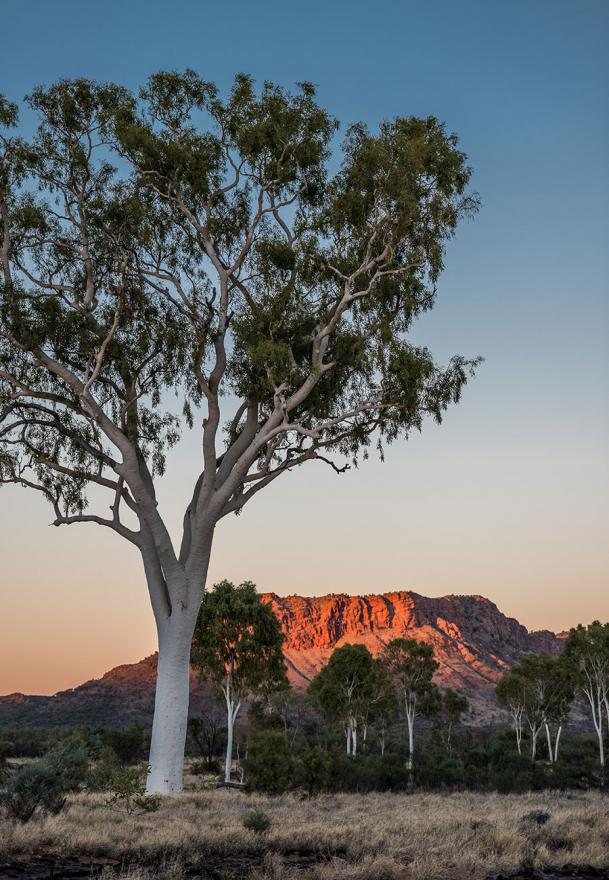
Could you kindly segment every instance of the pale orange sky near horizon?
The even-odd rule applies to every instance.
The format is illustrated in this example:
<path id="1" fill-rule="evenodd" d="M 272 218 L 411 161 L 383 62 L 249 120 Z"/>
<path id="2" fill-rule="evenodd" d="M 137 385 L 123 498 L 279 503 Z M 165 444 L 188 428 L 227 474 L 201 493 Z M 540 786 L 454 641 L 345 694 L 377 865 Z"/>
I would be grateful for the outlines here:
<path id="1" fill-rule="evenodd" d="M 606 545 L 607 513 L 602 482 L 609 474 L 598 472 L 598 463 L 578 457 L 565 445 L 549 454 L 533 456 L 517 435 L 501 444 L 492 428 L 478 449 L 468 449 L 478 392 L 474 383 L 443 426 L 428 425 L 422 435 L 390 448 L 384 465 L 374 459 L 340 477 L 316 463 L 284 477 L 240 515 L 223 521 L 218 529 L 209 582 L 226 577 L 236 582 L 251 578 L 261 591 L 314 595 L 332 592 L 362 593 L 407 589 L 433 596 L 454 593 L 482 594 L 530 628 L 564 629 L 581 621 L 609 617 L 608 560 Z M 22 489 L 2 490 L 0 513 L 3 543 L 0 692 L 51 693 L 99 676 L 113 666 L 136 661 L 155 650 L 154 626 L 137 552 L 109 531 L 87 525 L 49 529 L 50 511 Z M 185 493 L 189 456 L 173 455 L 173 476 L 160 486 L 161 508 L 170 512 L 174 525 L 181 520 L 177 497 Z"/>

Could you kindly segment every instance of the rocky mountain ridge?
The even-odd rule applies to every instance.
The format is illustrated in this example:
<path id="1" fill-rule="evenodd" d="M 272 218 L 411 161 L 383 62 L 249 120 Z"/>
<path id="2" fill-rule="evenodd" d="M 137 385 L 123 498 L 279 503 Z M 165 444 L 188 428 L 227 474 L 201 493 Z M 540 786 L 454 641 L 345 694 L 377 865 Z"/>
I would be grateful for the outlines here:
<path id="1" fill-rule="evenodd" d="M 347 643 L 363 643 L 376 655 L 390 639 L 402 636 L 423 640 L 432 644 L 440 666 L 435 680 L 441 686 L 454 688 L 467 696 L 471 705 L 470 722 L 476 724 L 490 723 L 498 717 L 494 699 L 494 687 L 501 676 L 527 653 L 545 651 L 556 655 L 560 650 L 564 636 L 545 631 L 530 632 L 516 620 L 503 615 L 494 603 L 481 596 L 449 595 L 437 598 L 424 597 L 409 590 L 359 596 L 337 593 L 318 597 L 282 596 L 272 593 L 262 594 L 262 599 L 271 605 L 280 622 L 285 636 L 284 651 L 290 681 L 295 688 L 303 690 L 327 661 L 335 648 Z M 9 695 L 0 698 L 0 721 L 44 725 L 124 724 L 136 720 L 149 724 L 152 716 L 156 668 L 156 654 L 138 663 L 120 666 L 78 687 L 49 696 Z M 210 693 L 193 672 L 191 676 L 191 710 L 194 715 L 210 704 Z"/>

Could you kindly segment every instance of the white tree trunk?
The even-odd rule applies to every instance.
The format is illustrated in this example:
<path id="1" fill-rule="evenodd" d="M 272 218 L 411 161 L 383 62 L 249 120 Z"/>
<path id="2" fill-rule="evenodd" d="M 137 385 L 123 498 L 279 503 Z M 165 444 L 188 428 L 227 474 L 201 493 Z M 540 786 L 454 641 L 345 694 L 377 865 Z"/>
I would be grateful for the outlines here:
<path id="1" fill-rule="evenodd" d="M 353 718 L 351 721 L 352 727 L 352 756 L 356 758 L 357 752 L 357 719 Z"/>
<path id="2" fill-rule="evenodd" d="M 541 729 L 540 727 L 531 727 L 531 759 L 535 761 L 537 750 L 537 741 L 539 733 Z"/>
<path id="3" fill-rule="evenodd" d="M 226 700 L 227 712 L 227 742 L 225 764 L 225 783 L 231 782 L 234 729 L 235 722 L 241 705 L 240 701 L 235 702 L 232 695 L 230 680 L 228 680 L 224 690 Z"/>
<path id="4" fill-rule="evenodd" d="M 599 756 L 599 761 L 600 765 L 603 770 L 605 765 L 604 744 L 604 740 L 602 718 L 598 720 L 594 719 L 594 724 L 597 735 L 598 740 Z"/>
<path id="5" fill-rule="evenodd" d="M 596 683 L 591 685 L 583 690 L 588 699 L 591 710 L 592 718 L 594 727 L 597 734 L 599 753 L 599 763 L 604 772 L 605 761 L 604 748 L 603 719 L 602 704 L 604 701 L 604 697 L 601 692 L 601 687 Z"/>
<path id="6" fill-rule="evenodd" d="M 547 743 L 549 759 L 550 763 L 554 763 L 554 753 L 552 744 L 552 740 L 548 723 L 545 723 L 545 727 Z"/>
<path id="7" fill-rule="evenodd" d="M 158 664 L 155 703 L 146 792 L 177 796 L 182 790 L 183 771 L 189 700 L 189 665 L 191 644 L 197 613 L 176 610 L 171 617 L 159 625 Z"/>
<path id="8" fill-rule="evenodd" d="M 225 770 L 224 779 L 225 783 L 230 783 L 231 781 L 233 744 L 234 726 L 232 719 L 232 713 L 230 707 L 227 716 L 227 742 L 225 762 Z"/>
<path id="9" fill-rule="evenodd" d="M 407 770 L 412 771 L 413 766 L 414 744 L 414 714 L 408 711 L 407 716 L 408 735 L 409 743 L 409 750 L 407 762 Z"/>
<path id="10" fill-rule="evenodd" d="M 558 726 L 555 738 L 554 749 L 554 762 L 558 761 L 557 760 L 558 756 L 559 743 L 562 729 L 562 724 Z"/>

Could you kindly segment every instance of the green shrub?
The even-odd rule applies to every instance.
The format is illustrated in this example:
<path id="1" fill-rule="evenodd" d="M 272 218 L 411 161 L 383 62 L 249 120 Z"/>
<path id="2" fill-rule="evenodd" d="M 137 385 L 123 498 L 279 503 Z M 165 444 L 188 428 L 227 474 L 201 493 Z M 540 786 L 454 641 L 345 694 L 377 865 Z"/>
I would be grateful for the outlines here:
<path id="1" fill-rule="evenodd" d="M 247 814 L 243 821 L 243 826 L 247 829 L 252 831 L 258 834 L 262 834 L 268 831 L 271 826 L 271 820 L 268 815 L 261 811 L 254 810 Z"/>
<path id="2" fill-rule="evenodd" d="M 135 763 L 139 761 L 143 758 L 146 748 L 146 739 L 144 730 L 140 724 L 134 724 L 129 727 L 122 729 L 115 729 L 109 728 L 104 731 L 103 738 L 103 742 L 105 746 L 109 746 L 114 752 L 120 762 L 126 765 Z"/>
<path id="3" fill-rule="evenodd" d="M 49 731 L 38 728 L 27 727 L 16 724 L 5 726 L 3 730 L 3 741 L 11 744 L 11 749 L 7 752 L 6 757 L 22 757 L 35 758 L 40 757 L 48 750 L 49 744 Z"/>
<path id="4" fill-rule="evenodd" d="M 112 778 L 109 789 L 110 796 L 106 803 L 111 808 L 121 812 L 132 813 L 139 811 L 144 812 L 154 812 L 159 809 L 161 800 L 159 795 L 146 795 L 146 779 L 149 768 L 146 764 L 140 766 L 122 767 L 118 768 Z"/>
<path id="5" fill-rule="evenodd" d="M 36 812 L 58 814 L 66 802 L 66 788 L 63 779 L 56 769 L 44 761 L 35 761 L 22 766 L 8 778 L 5 789 L 0 795 L 0 802 L 8 818 L 25 823 L 31 819 Z"/>
<path id="6" fill-rule="evenodd" d="M 312 794 L 331 789 L 335 783 L 334 763 L 332 755 L 326 750 L 316 746 L 304 749 L 297 764 L 296 777 L 297 784 Z"/>
<path id="7" fill-rule="evenodd" d="M 243 762 L 247 788 L 271 794 L 278 794 L 287 790 L 294 783 L 295 769 L 295 763 L 284 734 L 273 730 L 258 731 L 249 741 L 247 756 Z"/>
<path id="8" fill-rule="evenodd" d="M 364 792 L 376 790 L 401 790 L 406 788 L 408 784 L 408 772 L 400 755 L 396 754 L 387 754 L 383 756 L 359 756 L 354 759 L 341 752 L 334 757 L 334 771 L 336 775 L 336 780 L 333 787 L 343 791 Z"/>
<path id="9" fill-rule="evenodd" d="M 47 752 L 44 757 L 44 762 L 50 766 L 61 778 L 65 791 L 77 791 L 85 782 L 88 770 L 88 755 L 85 747 L 77 740 L 69 739 L 56 745 Z"/>
<path id="10" fill-rule="evenodd" d="M 113 779 L 119 768 L 119 764 L 118 759 L 114 751 L 111 747 L 106 745 L 101 748 L 97 759 L 88 771 L 84 786 L 90 791 L 107 791 L 111 788 Z"/>
<path id="11" fill-rule="evenodd" d="M 0 785 L 4 784 L 9 774 L 9 769 L 6 758 L 11 754 L 15 744 L 7 739 L 0 739 Z"/>

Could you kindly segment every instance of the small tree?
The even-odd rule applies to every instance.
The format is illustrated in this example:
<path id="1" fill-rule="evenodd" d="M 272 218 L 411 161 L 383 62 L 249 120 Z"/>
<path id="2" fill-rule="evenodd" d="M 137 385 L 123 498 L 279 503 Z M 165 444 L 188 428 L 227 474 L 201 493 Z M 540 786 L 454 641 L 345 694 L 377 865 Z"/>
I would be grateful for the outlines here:
<path id="1" fill-rule="evenodd" d="M 268 82 L 258 90 L 249 77 L 240 74 L 224 100 L 214 85 L 190 71 L 155 73 L 136 97 L 120 86 L 76 79 L 37 89 L 27 99 L 41 123 L 29 143 L 11 133 L 18 121 L 18 106 L 0 97 L 0 209 L 0 482 L 29 488 L 51 504 L 54 526 L 89 523 L 109 529 L 135 547 L 141 558 L 157 628 L 159 650 L 148 791 L 175 794 L 181 790 L 188 711 L 190 645 L 205 586 L 216 527 L 291 469 L 315 460 L 343 473 L 376 440 L 390 442 L 420 429 L 427 415 L 438 421 L 460 394 L 477 361 L 457 356 L 441 369 L 428 350 L 407 337 L 416 318 L 433 307 L 446 246 L 461 218 L 477 210 L 477 199 L 466 193 L 471 173 L 457 139 L 435 118 L 402 117 L 383 123 L 377 134 L 360 124 L 349 127 L 335 175 L 327 169 L 336 122 L 316 103 L 314 86 L 304 82 L 292 93 Z M 192 463 L 191 492 L 178 544 L 157 497 L 157 480 L 165 471 L 167 450 L 196 422 L 201 453 Z M 176 395 L 177 413 L 167 408 Z"/>
<path id="2" fill-rule="evenodd" d="M 573 680 L 565 661 L 552 657 L 545 653 L 528 655 L 504 677 L 497 687 L 497 695 L 502 704 L 511 709 L 513 716 L 520 712 L 520 717 L 525 719 L 529 728 L 531 739 L 531 757 L 534 761 L 537 754 L 537 744 L 540 733 L 545 728 L 549 759 L 552 764 L 557 760 L 559 744 L 562 728 L 569 714 L 574 695 Z"/>
<path id="3" fill-rule="evenodd" d="M 399 638 L 391 641 L 385 646 L 382 657 L 385 666 L 397 692 L 398 698 L 406 719 L 408 732 L 408 749 L 407 770 L 412 773 L 414 749 L 414 723 L 417 716 L 421 711 L 423 700 L 433 688 L 432 678 L 439 665 L 434 658 L 433 647 L 429 644 L 412 639 Z"/>
<path id="4" fill-rule="evenodd" d="M 226 580 L 215 585 L 212 591 L 206 593 L 199 613 L 192 646 L 192 664 L 212 685 L 215 690 L 223 695 L 227 713 L 227 740 L 225 770 L 225 782 L 231 782 L 234 727 L 239 712 L 245 699 L 286 685 L 287 677 L 282 650 L 283 636 L 279 622 L 268 605 L 263 604 L 252 582 L 244 582 L 237 587 Z"/>
<path id="5" fill-rule="evenodd" d="M 496 698 L 499 705 L 508 711 L 511 717 L 515 733 L 518 753 L 522 755 L 522 743 L 526 701 L 525 696 L 526 684 L 524 679 L 512 671 L 506 674 L 501 678 L 496 687 Z"/>
<path id="6" fill-rule="evenodd" d="M 467 698 L 463 695 L 458 693 L 452 689 L 449 688 L 439 692 L 438 704 L 436 717 L 445 743 L 448 754 L 452 756 L 452 735 L 454 726 L 460 722 L 463 715 L 468 711 L 469 705 Z"/>
<path id="7" fill-rule="evenodd" d="M 364 742 L 365 742 L 367 726 L 370 725 L 376 731 L 378 739 L 381 756 L 385 754 L 385 746 L 386 734 L 389 727 L 396 719 L 398 712 L 398 707 L 395 690 L 393 684 L 385 666 L 381 660 L 377 659 L 375 663 L 371 689 L 371 697 L 368 703 L 367 710 L 364 721 Z"/>
<path id="8" fill-rule="evenodd" d="M 356 758 L 358 747 L 358 729 L 363 719 L 368 717 L 370 705 L 376 695 L 376 662 L 367 648 L 363 645 L 346 644 L 334 651 L 328 662 L 309 685 L 308 692 L 313 703 L 327 721 L 340 723 L 343 727 L 346 739 L 346 754 Z"/>
<path id="9" fill-rule="evenodd" d="M 598 620 L 587 626 L 579 625 L 571 630 L 564 649 L 565 662 L 569 664 L 574 676 L 576 687 L 585 697 L 588 703 L 594 728 L 597 735 L 599 756 L 599 762 L 603 771 L 605 766 L 604 737 L 604 715 L 609 727 L 609 623 L 601 624 Z"/>

